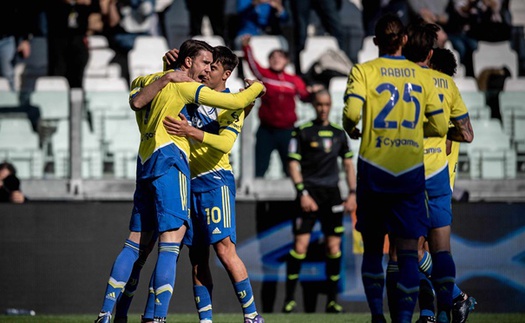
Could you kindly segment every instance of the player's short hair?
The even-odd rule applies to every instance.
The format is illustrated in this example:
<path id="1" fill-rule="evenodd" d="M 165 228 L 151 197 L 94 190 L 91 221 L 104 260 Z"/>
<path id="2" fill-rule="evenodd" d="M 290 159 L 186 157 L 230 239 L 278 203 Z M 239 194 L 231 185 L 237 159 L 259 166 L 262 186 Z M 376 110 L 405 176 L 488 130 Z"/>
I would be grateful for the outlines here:
<path id="1" fill-rule="evenodd" d="M 269 59 L 276 53 L 280 53 L 282 55 L 287 59 L 289 59 L 289 54 L 288 52 L 281 49 L 275 49 L 273 50 L 269 53 L 268 58 Z"/>
<path id="2" fill-rule="evenodd" d="M 396 52 L 403 44 L 403 38 L 405 35 L 405 27 L 400 19 L 396 14 L 389 13 L 382 16 L 377 22 L 375 28 L 375 35 L 377 43 L 381 53 L 392 54 Z"/>
<path id="3" fill-rule="evenodd" d="M 440 29 L 439 25 L 423 23 L 420 20 L 409 25 L 407 29 L 408 40 L 403 49 L 403 55 L 409 60 L 413 62 L 424 62 L 429 53 L 434 47 L 434 45 L 437 40 L 437 33 Z"/>
<path id="4" fill-rule="evenodd" d="M 191 39 L 187 39 L 189 40 L 184 41 L 181 46 L 179 50 L 178 58 L 174 64 L 174 68 L 180 68 L 184 63 L 184 62 L 187 57 L 194 58 L 198 55 L 200 51 L 208 51 L 212 53 L 214 52 L 214 48 L 206 42 L 199 40 Z"/>
<path id="5" fill-rule="evenodd" d="M 16 175 L 16 169 L 13 164 L 10 163 L 6 161 L 4 161 L 0 163 L 0 170 L 7 169 L 9 170 L 10 174 L 15 175 Z"/>
<path id="6" fill-rule="evenodd" d="M 236 54 L 229 48 L 225 46 L 215 46 L 214 49 L 213 55 L 214 63 L 218 62 L 219 63 L 224 67 L 224 70 L 228 70 L 232 71 L 236 68 L 239 63 L 239 60 Z"/>
<path id="7" fill-rule="evenodd" d="M 434 48 L 432 58 L 431 56 L 430 64 L 432 68 L 450 76 L 454 76 L 457 70 L 457 62 L 455 57 L 452 51 L 448 49 L 444 48 Z"/>

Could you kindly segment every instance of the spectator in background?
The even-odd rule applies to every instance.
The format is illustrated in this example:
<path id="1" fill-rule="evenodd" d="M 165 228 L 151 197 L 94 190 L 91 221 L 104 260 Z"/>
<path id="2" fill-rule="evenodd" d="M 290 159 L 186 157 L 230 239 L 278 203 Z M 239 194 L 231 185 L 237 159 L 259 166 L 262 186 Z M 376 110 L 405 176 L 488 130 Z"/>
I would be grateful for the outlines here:
<path id="1" fill-rule="evenodd" d="M 307 35 L 307 30 L 310 20 L 311 11 L 313 10 L 319 16 L 323 29 L 337 39 L 340 48 L 344 48 L 343 34 L 340 19 L 338 13 L 341 7 L 340 4 L 341 4 L 340 0 L 291 0 L 291 9 L 293 13 L 294 29 L 294 42 L 293 59 L 296 69 L 296 73 L 301 75 L 302 73 L 300 58 L 300 53 L 305 47 Z"/>
<path id="2" fill-rule="evenodd" d="M 506 41 L 510 39 L 512 27 L 510 13 L 508 9 L 508 4 L 509 0 L 470 0 L 468 3 L 468 7 L 472 21 L 471 28 L 469 32 L 470 36 L 480 41 L 486 41 L 493 42 Z"/>
<path id="3" fill-rule="evenodd" d="M 46 1 L 47 27 L 48 63 L 48 75 L 53 76 L 62 76 L 66 77 L 71 88 L 82 88 L 84 73 L 89 57 L 89 51 L 87 42 L 88 24 L 90 15 L 100 11 L 99 0 L 54 0 L 50 1 Z"/>
<path id="4" fill-rule="evenodd" d="M 36 24 L 36 18 L 35 5 L 32 0 L 21 0 L 19 1 L 7 1 L 2 4 L 2 9 L 0 12 L 0 76 L 7 78 L 11 90 L 15 91 L 15 76 L 14 67 L 17 57 L 24 59 L 30 56 L 31 50 L 30 40 L 32 29 Z"/>
<path id="5" fill-rule="evenodd" d="M 155 11 L 158 19 L 157 26 L 154 26 L 154 28 L 153 32 L 160 35 L 164 37 L 169 44 L 169 39 L 167 30 L 166 21 L 166 14 L 169 10 L 173 2 L 173 0 L 155 0 Z"/>
<path id="6" fill-rule="evenodd" d="M 105 31 L 111 48 L 115 50 L 116 54 L 113 61 L 120 65 L 122 77 L 130 81 L 128 62 L 128 53 L 133 48 L 135 40 L 138 36 L 145 35 L 151 35 L 151 31 L 154 29 L 155 17 L 155 0 L 102 0 L 103 4 L 101 10 L 103 14 L 105 23 Z"/>
<path id="7" fill-rule="evenodd" d="M 424 22 L 432 24 L 436 24 L 442 28 L 438 32 L 438 37 L 436 43 L 437 47 L 443 48 L 447 39 L 447 35 L 443 28 L 448 22 L 449 16 L 447 10 L 448 5 L 450 0 L 408 0 L 409 8 L 413 16 L 412 20 L 419 18 L 423 19 Z"/>
<path id="8" fill-rule="evenodd" d="M 25 202 L 25 197 L 20 188 L 20 182 L 16 175 L 16 170 L 14 166 L 10 163 L 4 161 L 0 165 L 0 202 L 10 202 L 20 204 Z"/>
<path id="9" fill-rule="evenodd" d="M 235 42 L 235 46 L 238 50 L 242 48 L 242 37 L 245 35 L 279 35 L 281 38 L 282 48 L 286 51 L 288 51 L 288 44 L 286 40 L 282 35 L 281 24 L 285 22 L 290 18 L 282 3 L 282 0 L 237 0 L 237 9 L 239 17 L 239 28 Z"/>
<path id="10" fill-rule="evenodd" d="M 363 12 L 362 10 L 363 18 L 363 24 L 365 31 L 365 36 L 374 36 L 374 31 L 375 25 L 378 19 L 382 16 L 388 13 L 392 13 L 397 15 L 401 20 L 405 26 L 408 25 L 410 19 L 408 7 L 407 0 L 364 0 L 362 2 Z"/>
<path id="11" fill-rule="evenodd" d="M 261 99 L 261 104 L 258 113 L 260 124 L 256 135 L 255 158 L 255 177 L 264 177 L 269 165 L 271 154 L 276 148 L 279 153 L 284 173 L 288 175 L 287 164 L 288 145 L 297 117 L 295 110 L 296 106 L 295 100 L 297 96 L 304 101 L 309 100 L 309 92 L 305 83 L 299 76 L 283 71 L 289 62 L 288 53 L 282 50 L 273 50 L 269 55 L 269 68 L 263 68 L 254 58 L 252 50 L 249 44 L 251 36 L 245 35 L 242 39 L 244 58 L 248 63 L 251 70 L 257 79 L 261 80 L 266 87 L 267 92 Z"/>
<path id="12" fill-rule="evenodd" d="M 208 17 L 214 34 L 224 38 L 225 28 L 224 20 L 225 12 L 225 0 L 186 0 L 186 5 L 190 15 L 190 35 L 191 37 L 202 34 L 201 29 L 204 16 Z"/>

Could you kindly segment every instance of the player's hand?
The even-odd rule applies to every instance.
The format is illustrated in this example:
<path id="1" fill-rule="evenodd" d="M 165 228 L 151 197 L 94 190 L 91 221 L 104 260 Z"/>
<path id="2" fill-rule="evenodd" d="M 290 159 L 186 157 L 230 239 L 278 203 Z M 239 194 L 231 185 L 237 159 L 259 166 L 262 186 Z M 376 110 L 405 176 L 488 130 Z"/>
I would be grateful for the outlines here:
<path id="1" fill-rule="evenodd" d="M 10 199 L 12 203 L 20 204 L 25 202 L 25 197 L 23 193 L 21 191 L 17 190 L 11 193 Z"/>
<path id="2" fill-rule="evenodd" d="M 349 134 L 350 138 L 353 139 L 359 139 L 362 135 L 362 133 L 361 133 L 359 128 L 355 127 L 354 128 Z"/>
<path id="3" fill-rule="evenodd" d="M 187 75 L 187 71 L 177 70 L 175 70 L 175 71 L 167 73 L 162 77 L 168 78 L 167 79 L 171 82 L 194 82 L 194 80 Z"/>
<path id="4" fill-rule="evenodd" d="M 356 199 L 356 194 L 349 194 L 347 198 L 343 203 L 344 210 L 344 214 L 351 214 L 355 211 L 357 206 Z"/>
<path id="5" fill-rule="evenodd" d="M 163 57 L 163 62 L 165 63 L 166 69 L 166 70 L 171 69 L 173 69 L 175 63 L 178 58 L 179 50 L 176 48 L 174 48 L 165 53 L 165 54 Z"/>
<path id="6" fill-rule="evenodd" d="M 170 116 L 165 116 L 167 117 L 163 120 L 163 124 L 167 132 L 171 135 L 175 135 L 183 137 L 187 136 L 191 127 L 187 119 L 183 114 L 179 114 L 179 116 L 181 120 L 177 120 L 174 118 Z"/>
<path id="7" fill-rule="evenodd" d="M 318 206 L 314 199 L 309 195 L 301 195 L 300 199 L 301 205 L 302 210 L 305 212 L 314 212 L 318 210 Z"/>
<path id="8" fill-rule="evenodd" d="M 263 88 L 257 97 L 258 98 L 262 97 L 266 92 L 266 88 L 262 82 L 258 80 L 253 80 L 245 78 L 244 80 L 247 85 L 247 87 L 251 86 L 253 83 L 257 82 L 264 86 L 263 87 Z"/>

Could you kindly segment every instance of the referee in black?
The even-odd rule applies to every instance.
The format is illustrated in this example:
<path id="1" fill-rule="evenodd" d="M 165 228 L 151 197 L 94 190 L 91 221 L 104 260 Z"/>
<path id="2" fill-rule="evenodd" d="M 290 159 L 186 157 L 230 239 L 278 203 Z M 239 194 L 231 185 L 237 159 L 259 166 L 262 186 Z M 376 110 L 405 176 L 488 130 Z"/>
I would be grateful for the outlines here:
<path id="1" fill-rule="evenodd" d="M 293 133 L 289 146 L 289 173 L 297 191 L 297 202 L 300 206 L 300 211 L 295 217 L 293 226 L 294 246 L 288 255 L 285 302 L 282 311 L 287 314 L 295 310 L 296 304 L 294 295 L 300 272 L 302 261 L 306 258 L 311 232 L 318 219 L 321 224 L 326 243 L 326 255 L 327 301 L 325 309 L 327 313 L 342 313 L 342 306 L 337 303 L 338 284 L 341 270 L 341 237 L 344 232 L 343 223 L 343 213 L 350 214 L 356 209 L 356 178 L 354 166 L 352 161 L 353 153 L 349 149 L 346 133 L 341 126 L 329 122 L 329 115 L 332 104 L 331 97 L 328 90 L 324 89 L 312 94 L 312 104 L 316 112 L 316 119 L 299 126 Z M 338 165 L 338 157 L 342 158 L 349 195 L 343 200 L 338 186 L 340 169 Z"/>

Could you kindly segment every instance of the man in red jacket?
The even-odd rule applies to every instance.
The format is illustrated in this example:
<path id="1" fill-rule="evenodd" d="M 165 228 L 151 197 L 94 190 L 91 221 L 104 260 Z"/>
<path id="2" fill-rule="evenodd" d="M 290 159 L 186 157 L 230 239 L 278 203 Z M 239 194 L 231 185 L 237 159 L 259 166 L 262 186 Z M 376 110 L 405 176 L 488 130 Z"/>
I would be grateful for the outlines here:
<path id="1" fill-rule="evenodd" d="M 250 69 L 257 79 L 261 80 L 267 89 L 266 95 L 261 98 L 261 104 L 258 113 L 260 124 L 256 136 L 255 159 L 255 177 L 263 177 L 268 168 L 272 152 L 277 148 L 283 167 L 283 172 L 288 175 L 287 166 L 287 160 L 288 146 L 297 117 L 295 110 L 296 106 L 295 100 L 297 96 L 303 101 L 309 101 L 310 94 L 305 83 L 299 76 L 283 71 L 289 62 L 289 57 L 287 52 L 277 49 L 272 51 L 269 55 L 269 68 L 262 67 L 255 59 L 250 44 L 250 36 L 246 35 L 242 40 L 244 58 L 249 64 Z"/>

